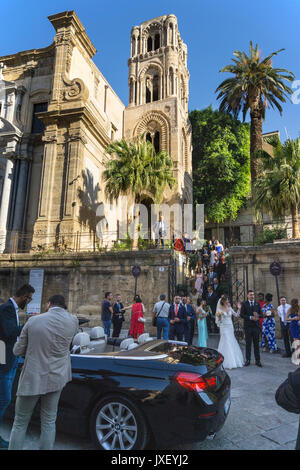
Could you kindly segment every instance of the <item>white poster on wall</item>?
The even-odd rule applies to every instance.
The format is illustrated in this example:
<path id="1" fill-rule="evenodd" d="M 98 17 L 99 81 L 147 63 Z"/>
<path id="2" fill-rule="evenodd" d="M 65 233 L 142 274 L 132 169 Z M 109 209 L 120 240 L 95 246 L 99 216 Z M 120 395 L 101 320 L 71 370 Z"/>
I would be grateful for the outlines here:
<path id="1" fill-rule="evenodd" d="M 44 269 L 31 269 L 30 271 L 29 280 L 29 284 L 34 287 L 35 291 L 32 297 L 32 300 L 27 306 L 26 314 L 38 313 L 41 313 L 41 307 L 43 291 L 44 271 Z"/>

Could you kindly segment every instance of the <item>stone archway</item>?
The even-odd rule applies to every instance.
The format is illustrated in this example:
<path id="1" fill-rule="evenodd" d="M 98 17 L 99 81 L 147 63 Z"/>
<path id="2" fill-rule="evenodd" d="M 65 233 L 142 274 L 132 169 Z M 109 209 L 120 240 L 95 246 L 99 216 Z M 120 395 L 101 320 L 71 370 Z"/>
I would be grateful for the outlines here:
<path id="1" fill-rule="evenodd" d="M 144 115 L 135 127 L 133 135 L 138 136 L 143 134 L 159 132 L 160 136 L 160 150 L 164 150 L 170 154 L 170 146 L 169 142 L 170 136 L 170 125 L 169 121 L 163 113 L 151 111 Z"/>

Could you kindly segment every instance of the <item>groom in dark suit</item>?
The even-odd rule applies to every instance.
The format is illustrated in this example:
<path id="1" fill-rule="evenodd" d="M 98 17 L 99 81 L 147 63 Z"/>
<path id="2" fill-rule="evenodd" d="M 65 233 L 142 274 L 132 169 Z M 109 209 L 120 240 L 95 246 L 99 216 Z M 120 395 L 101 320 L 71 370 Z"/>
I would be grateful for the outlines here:
<path id="1" fill-rule="evenodd" d="M 240 317 L 244 319 L 244 326 L 246 345 L 246 359 L 245 366 L 250 365 L 251 355 L 251 345 L 253 340 L 255 362 L 258 367 L 263 367 L 260 361 L 259 340 L 260 329 L 259 318 L 263 317 L 259 303 L 255 301 L 255 294 L 253 290 L 249 290 L 247 294 L 248 300 L 242 303 Z"/>

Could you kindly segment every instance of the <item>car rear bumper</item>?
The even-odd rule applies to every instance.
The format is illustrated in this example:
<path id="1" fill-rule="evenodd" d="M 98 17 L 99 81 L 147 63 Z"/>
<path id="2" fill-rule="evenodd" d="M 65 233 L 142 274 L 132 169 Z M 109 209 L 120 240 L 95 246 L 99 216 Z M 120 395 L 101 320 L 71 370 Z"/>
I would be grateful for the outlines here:
<path id="1" fill-rule="evenodd" d="M 204 395 L 194 396 L 186 396 L 186 401 L 183 400 L 179 405 L 177 396 L 175 403 L 169 403 L 168 410 L 170 414 L 164 417 L 165 424 L 158 429 L 153 420 L 150 424 L 156 443 L 159 448 L 165 447 L 174 448 L 174 446 L 191 442 L 199 442 L 204 440 L 210 435 L 218 432 L 224 425 L 230 409 L 230 379 L 228 375 L 220 389 L 215 393 L 208 393 Z M 192 395 L 191 391 L 186 393 Z"/>

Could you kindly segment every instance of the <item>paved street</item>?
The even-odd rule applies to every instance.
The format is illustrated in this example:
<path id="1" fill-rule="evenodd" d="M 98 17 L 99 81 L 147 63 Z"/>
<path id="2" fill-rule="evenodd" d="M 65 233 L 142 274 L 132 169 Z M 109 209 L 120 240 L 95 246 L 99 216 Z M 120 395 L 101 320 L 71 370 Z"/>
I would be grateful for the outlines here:
<path id="1" fill-rule="evenodd" d="M 287 376 L 288 372 L 296 369 L 289 359 L 282 358 L 279 354 L 272 355 L 268 353 L 261 353 L 261 359 L 264 367 L 261 369 L 254 365 L 244 368 L 228 371 L 232 381 L 232 403 L 228 418 L 223 428 L 214 440 L 208 440 L 204 442 L 177 447 L 177 450 L 205 449 L 214 450 L 230 449 L 249 450 L 292 450 L 295 446 L 299 419 L 297 415 L 285 411 L 276 404 L 274 397 L 275 392 L 278 386 Z M 92 449 L 91 442 L 58 432 L 55 445 L 55 450 L 73 450 Z M 25 443 L 25 449 L 37 449 L 39 436 L 37 427 L 31 425 Z M 11 424 L 6 422 L 2 426 L 1 435 L 8 440 Z M 218 343 L 218 336 L 209 336 L 209 346 L 216 347 Z"/>

